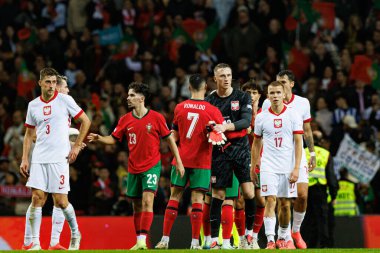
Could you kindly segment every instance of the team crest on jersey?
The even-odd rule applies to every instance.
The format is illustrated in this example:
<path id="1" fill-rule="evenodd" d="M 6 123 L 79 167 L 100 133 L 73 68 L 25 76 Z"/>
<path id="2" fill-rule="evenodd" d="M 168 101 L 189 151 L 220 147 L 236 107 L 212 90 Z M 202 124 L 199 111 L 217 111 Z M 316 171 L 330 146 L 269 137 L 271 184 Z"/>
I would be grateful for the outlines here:
<path id="1" fill-rule="evenodd" d="M 282 119 L 274 119 L 274 128 L 281 128 L 282 126 Z"/>
<path id="2" fill-rule="evenodd" d="M 216 176 L 211 176 L 211 183 L 216 183 Z"/>
<path id="3" fill-rule="evenodd" d="M 50 105 L 48 106 L 44 106 L 43 109 L 43 114 L 44 116 L 52 114 L 51 113 L 51 106 Z"/>
<path id="4" fill-rule="evenodd" d="M 262 192 L 267 192 L 267 185 L 262 185 Z"/>
<path id="5" fill-rule="evenodd" d="M 239 101 L 231 101 L 231 109 L 232 111 L 236 111 L 240 109 Z"/>
<path id="6" fill-rule="evenodd" d="M 152 124 L 150 123 L 149 122 L 146 126 L 147 132 L 150 133 L 152 129 Z"/>

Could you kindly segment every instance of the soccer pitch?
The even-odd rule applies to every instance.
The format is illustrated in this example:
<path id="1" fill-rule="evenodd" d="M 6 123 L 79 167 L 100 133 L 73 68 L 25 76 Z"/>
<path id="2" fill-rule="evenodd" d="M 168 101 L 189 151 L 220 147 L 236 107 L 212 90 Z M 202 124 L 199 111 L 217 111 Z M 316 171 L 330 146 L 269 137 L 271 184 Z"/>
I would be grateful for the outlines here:
<path id="1" fill-rule="evenodd" d="M 296 250 L 296 252 L 314 253 L 329 252 L 336 253 L 341 252 L 345 253 L 354 252 L 366 252 L 371 253 L 380 252 L 380 249 L 365 249 L 362 248 L 358 249 L 314 249 L 300 250 Z M 152 249 L 148 250 L 144 250 L 139 252 L 154 253 L 152 252 L 159 253 L 186 253 L 199 252 L 199 250 L 183 250 L 179 249 L 163 250 L 157 250 Z M 125 252 L 130 250 L 82 250 L 76 252 L 87 253 L 110 253 Z M 260 251 L 261 252 L 265 251 L 268 252 L 267 250 L 263 249 L 259 250 L 217 250 L 212 252 L 216 252 L 223 253 L 240 252 L 256 252 Z M 58 252 L 62 252 L 60 251 L 55 251 Z"/>

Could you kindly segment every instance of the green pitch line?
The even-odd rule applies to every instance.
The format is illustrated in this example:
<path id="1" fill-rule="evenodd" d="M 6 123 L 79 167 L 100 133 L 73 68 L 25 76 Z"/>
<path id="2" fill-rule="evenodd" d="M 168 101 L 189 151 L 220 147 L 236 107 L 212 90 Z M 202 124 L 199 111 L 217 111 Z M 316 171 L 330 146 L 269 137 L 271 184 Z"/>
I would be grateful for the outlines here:
<path id="1" fill-rule="evenodd" d="M 297 250 L 292 252 L 301 253 L 322 253 L 326 252 L 330 253 L 336 253 L 340 252 L 345 253 L 357 252 L 376 253 L 374 252 L 379 253 L 380 249 L 365 249 L 362 248 L 358 249 L 317 249 Z M 201 250 L 203 251 L 195 250 L 183 250 L 179 249 L 163 250 L 156 250 L 150 249 L 152 250 L 140 250 L 136 252 L 147 253 L 189 253 L 210 252 L 207 250 Z M 133 252 L 135 251 L 123 250 L 81 250 L 79 251 L 72 251 L 70 252 L 87 253 L 108 253 L 129 252 Z M 245 252 L 250 253 L 254 252 L 258 252 L 257 250 L 253 251 L 254 250 L 217 250 L 212 252 L 220 253 Z M 260 252 L 268 252 L 268 250 L 261 249 Z M 53 252 L 62 253 L 62 251 L 50 251 L 48 252 Z"/>

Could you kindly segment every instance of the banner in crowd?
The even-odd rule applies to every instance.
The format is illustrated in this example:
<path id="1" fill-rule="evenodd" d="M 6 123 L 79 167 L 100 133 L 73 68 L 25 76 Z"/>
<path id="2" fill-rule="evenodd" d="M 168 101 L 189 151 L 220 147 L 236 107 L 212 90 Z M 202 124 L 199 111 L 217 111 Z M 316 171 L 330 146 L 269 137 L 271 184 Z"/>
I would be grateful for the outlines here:
<path id="1" fill-rule="evenodd" d="M 120 43 L 123 37 L 123 34 L 120 25 L 111 27 L 101 30 L 98 31 L 100 42 L 99 42 L 101 46 L 109 45 L 116 45 Z"/>
<path id="2" fill-rule="evenodd" d="M 338 152 L 335 158 L 342 166 L 346 167 L 350 174 L 351 174 L 361 182 L 364 183 L 369 183 L 372 179 L 376 173 L 379 168 L 380 164 L 380 160 L 378 156 L 373 154 L 369 152 L 363 147 L 358 144 L 351 138 L 346 134 L 343 139 L 338 150 Z"/>
<path id="3" fill-rule="evenodd" d="M 0 196 L 3 197 L 24 197 L 26 198 L 31 197 L 32 193 L 31 188 L 29 188 L 25 186 L 20 185 L 16 186 L 9 186 L 4 185 L 0 186 Z"/>

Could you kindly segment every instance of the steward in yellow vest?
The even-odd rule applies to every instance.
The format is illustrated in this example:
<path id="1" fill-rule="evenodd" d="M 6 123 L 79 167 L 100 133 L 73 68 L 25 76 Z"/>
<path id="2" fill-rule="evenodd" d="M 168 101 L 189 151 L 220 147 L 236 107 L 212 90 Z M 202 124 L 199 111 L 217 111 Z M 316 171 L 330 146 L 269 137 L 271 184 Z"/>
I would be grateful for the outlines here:
<path id="1" fill-rule="evenodd" d="M 302 235 L 309 248 L 325 248 L 329 247 L 330 238 L 329 227 L 329 209 L 327 201 L 327 191 L 329 187 L 333 199 L 335 199 L 338 187 L 337 180 L 333 171 L 332 162 L 330 162 L 330 152 L 324 147 L 323 134 L 319 131 L 313 131 L 314 144 L 314 148 L 316 155 L 316 167 L 313 171 L 309 172 L 309 183 L 307 208 L 305 218 L 301 228 Z M 305 149 L 307 158 L 309 158 L 309 154 L 308 149 Z"/>
<path id="2" fill-rule="evenodd" d="M 341 178 L 339 181 L 339 188 L 337 196 L 334 205 L 334 215 L 337 216 L 355 216 L 359 214 L 358 209 L 356 195 L 357 195 L 356 190 L 356 186 L 354 182 L 349 181 L 345 175 L 347 174 L 347 170 L 346 169 L 342 169 L 341 174 Z"/>

